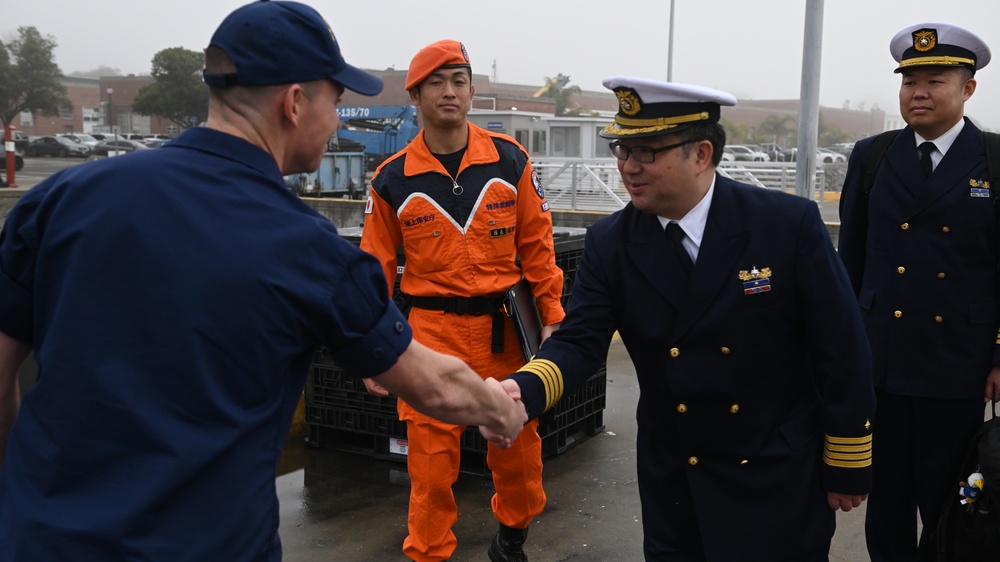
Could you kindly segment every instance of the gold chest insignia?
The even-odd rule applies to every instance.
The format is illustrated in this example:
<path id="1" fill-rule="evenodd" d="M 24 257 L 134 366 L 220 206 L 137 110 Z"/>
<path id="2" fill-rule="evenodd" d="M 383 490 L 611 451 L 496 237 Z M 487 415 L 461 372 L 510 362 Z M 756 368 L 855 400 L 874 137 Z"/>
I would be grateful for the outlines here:
<path id="1" fill-rule="evenodd" d="M 770 292 L 772 287 L 770 280 L 772 274 L 771 269 L 767 267 L 760 269 L 755 266 L 748 270 L 740 270 L 738 276 L 742 283 L 742 287 L 745 295 L 752 295 Z"/>
<path id="2" fill-rule="evenodd" d="M 755 266 L 750 270 L 740 270 L 739 275 L 739 279 L 742 281 L 747 281 L 757 279 L 768 279 L 772 274 L 770 268 L 759 269 Z"/>

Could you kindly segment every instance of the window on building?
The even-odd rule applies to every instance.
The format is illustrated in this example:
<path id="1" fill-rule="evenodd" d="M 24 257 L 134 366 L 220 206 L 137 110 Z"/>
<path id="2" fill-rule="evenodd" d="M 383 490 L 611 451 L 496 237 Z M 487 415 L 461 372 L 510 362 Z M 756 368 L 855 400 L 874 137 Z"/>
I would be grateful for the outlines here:
<path id="1" fill-rule="evenodd" d="M 580 131 L 579 127 L 551 127 L 552 137 L 552 156 L 571 157 L 580 157 Z"/>
<path id="2" fill-rule="evenodd" d="M 33 120 L 33 114 L 29 111 L 22 111 L 20 114 L 20 123 L 22 127 L 34 127 Z"/>
<path id="3" fill-rule="evenodd" d="M 63 119 L 73 119 L 74 115 L 73 110 L 73 105 L 64 105 L 59 107 L 59 117 Z"/>
<path id="4" fill-rule="evenodd" d="M 517 142 L 523 147 L 531 153 L 529 130 L 515 130 L 514 137 Z"/>
<path id="5" fill-rule="evenodd" d="M 595 150 L 595 157 L 600 158 L 610 158 L 613 156 L 610 149 L 610 141 L 600 136 L 600 134 L 604 129 L 603 125 L 596 128 L 597 140 Z"/>
<path id="6" fill-rule="evenodd" d="M 547 141 L 546 131 L 532 131 L 532 142 L 530 150 L 530 154 L 538 156 L 545 156 L 547 150 L 546 139 Z"/>

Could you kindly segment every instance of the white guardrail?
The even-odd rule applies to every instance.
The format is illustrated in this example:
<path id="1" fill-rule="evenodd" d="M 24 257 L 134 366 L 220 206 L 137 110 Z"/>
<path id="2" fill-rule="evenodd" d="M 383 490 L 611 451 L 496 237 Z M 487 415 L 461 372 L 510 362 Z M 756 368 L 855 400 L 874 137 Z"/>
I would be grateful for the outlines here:
<path id="1" fill-rule="evenodd" d="M 542 182 L 548 201 L 552 208 L 560 210 L 599 211 L 616 211 L 624 207 L 630 199 L 619 174 L 616 160 L 612 158 L 597 159 L 540 157 L 532 159 L 532 163 Z M 747 184 L 795 193 L 796 164 L 792 162 L 722 162 L 718 170 L 723 175 Z M 823 164 L 818 164 L 816 168 L 814 200 L 821 201 L 825 170 Z"/>

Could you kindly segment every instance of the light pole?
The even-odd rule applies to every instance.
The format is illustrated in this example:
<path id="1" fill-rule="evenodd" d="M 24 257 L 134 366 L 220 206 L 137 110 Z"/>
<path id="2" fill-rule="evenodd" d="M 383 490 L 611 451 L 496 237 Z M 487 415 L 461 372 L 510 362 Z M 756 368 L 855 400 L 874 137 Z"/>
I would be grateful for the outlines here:
<path id="1" fill-rule="evenodd" d="M 108 112 L 107 119 L 109 128 L 113 138 L 115 137 L 114 133 L 113 118 L 113 104 L 112 102 L 113 88 L 109 87 L 106 90 L 109 98 L 108 103 Z"/>
<path id="2" fill-rule="evenodd" d="M 667 82 L 672 82 L 672 67 L 673 53 L 674 31 L 674 0 L 670 0 L 669 27 L 668 53 L 667 68 Z"/>

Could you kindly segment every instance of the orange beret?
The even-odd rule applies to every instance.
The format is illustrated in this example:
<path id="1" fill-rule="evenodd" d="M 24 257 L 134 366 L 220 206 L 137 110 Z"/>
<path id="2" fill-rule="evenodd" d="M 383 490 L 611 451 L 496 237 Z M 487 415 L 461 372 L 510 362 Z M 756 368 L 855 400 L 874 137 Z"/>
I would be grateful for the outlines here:
<path id="1" fill-rule="evenodd" d="M 441 68 L 467 67 L 471 69 L 470 59 L 463 44 L 454 40 L 441 40 L 422 48 L 411 61 L 406 78 L 405 89 L 409 91 L 417 86 L 434 72 Z"/>

